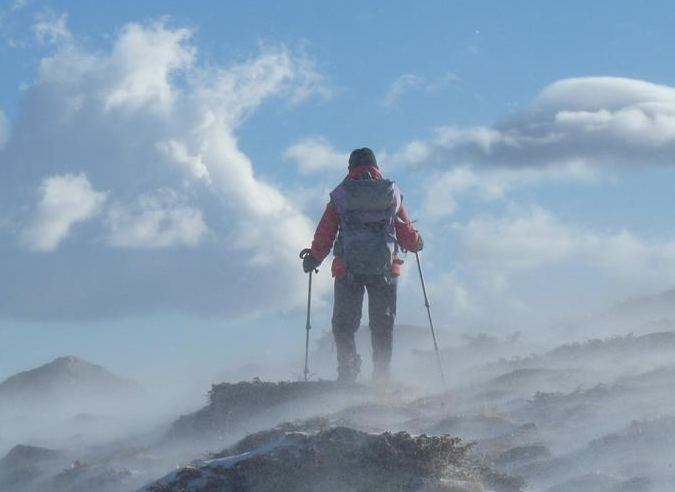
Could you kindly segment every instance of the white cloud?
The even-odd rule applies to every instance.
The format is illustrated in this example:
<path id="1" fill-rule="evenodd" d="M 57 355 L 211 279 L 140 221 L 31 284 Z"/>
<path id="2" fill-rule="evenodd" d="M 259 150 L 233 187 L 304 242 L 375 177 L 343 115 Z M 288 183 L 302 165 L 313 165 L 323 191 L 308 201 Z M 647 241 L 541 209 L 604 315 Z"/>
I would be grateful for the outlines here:
<path id="1" fill-rule="evenodd" d="M 176 90 L 170 77 L 179 71 L 188 69 L 193 65 L 195 49 L 185 43 L 191 37 L 191 31 L 187 29 L 168 30 L 160 23 L 149 29 L 137 24 L 130 24 L 124 27 L 109 59 L 106 71 L 109 76 L 110 85 L 106 89 L 106 109 L 124 106 L 134 107 L 154 101 L 164 109 L 174 101 Z"/>
<path id="2" fill-rule="evenodd" d="M 433 147 L 426 142 L 421 140 L 414 140 L 404 145 L 401 150 L 388 156 L 388 159 L 395 165 L 410 165 L 414 166 L 425 162 L 431 159 Z"/>
<path id="3" fill-rule="evenodd" d="M 32 3 L 35 3 L 39 0 L 14 0 L 14 2 L 13 2 L 10 10 L 14 11 L 22 9 Z"/>
<path id="4" fill-rule="evenodd" d="M 442 305 L 442 310 L 452 312 L 454 316 L 464 316 L 476 314 L 477 309 L 466 285 L 461 282 L 454 273 L 450 272 L 431 282 L 429 291 L 436 294 Z"/>
<path id="5" fill-rule="evenodd" d="M 540 207 L 534 206 L 524 212 L 513 213 L 501 218 L 483 216 L 472 219 L 464 224 L 454 224 L 453 228 L 461 246 L 463 256 L 476 268 L 497 275 L 508 275 L 555 265 L 559 266 L 569 262 L 582 266 L 592 275 L 593 270 L 601 272 L 605 276 L 636 284 L 647 284 L 661 287 L 669 285 L 675 272 L 675 239 L 657 240 L 646 240 L 626 230 L 600 233 L 566 224 L 550 213 Z"/>
<path id="6" fill-rule="evenodd" d="M 329 85 L 324 75 L 317 70 L 315 61 L 304 53 L 294 59 L 294 75 L 293 79 L 294 87 L 291 92 L 290 102 L 293 104 L 298 104 L 316 96 L 322 100 L 326 101 L 334 98 L 336 94 L 336 90 Z"/>
<path id="7" fill-rule="evenodd" d="M 462 128 L 449 126 L 437 128 L 429 138 L 413 140 L 388 157 L 389 161 L 425 174 L 424 215 L 436 229 L 467 200 L 501 201 L 507 210 L 505 216 L 476 215 L 462 223 L 450 225 L 450 249 L 456 253 L 454 268 L 458 271 L 457 278 L 477 312 L 500 310 L 526 313 L 538 310 L 568 316 L 571 298 L 575 307 L 597 308 L 600 303 L 670 288 L 675 271 L 675 241 L 672 237 L 652 238 L 642 237 L 629 230 L 597 231 L 567 223 L 539 206 L 514 211 L 511 194 L 515 191 L 551 182 L 571 182 L 598 185 L 609 181 L 622 171 L 673 165 L 675 153 L 675 88 L 629 79 L 606 77 L 590 77 L 562 80 L 544 89 L 525 112 L 489 126 Z M 585 283 L 582 290 L 571 278 Z M 545 289 L 534 287 L 544 283 Z"/>
<path id="8" fill-rule="evenodd" d="M 209 229 L 204 222 L 201 210 L 185 205 L 183 199 L 173 190 L 163 189 L 153 194 L 140 196 L 133 204 L 127 206 L 116 204 L 109 210 L 106 220 L 106 224 L 109 230 L 109 242 L 112 246 L 130 248 L 164 248 L 176 246 L 197 246 L 208 233 Z"/>
<path id="9" fill-rule="evenodd" d="M 167 156 L 173 159 L 176 163 L 185 168 L 185 169 L 193 179 L 204 180 L 207 184 L 211 183 L 210 175 L 207 167 L 203 161 L 201 155 L 191 155 L 188 151 L 187 147 L 181 142 L 174 139 L 166 141 L 158 142 L 157 146 L 159 150 L 163 151 Z"/>
<path id="10" fill-rule="evenodd" d="M 443 229 L 450 235 L 442 239 L 437 230 L 435 247 L 440 253 L 433 258 L 445 262 L 441 271 L 452 270 L 444 275 L 431 266 L 427 280 L 430 285 L 440 322 L 451 319 L 463 323 L 486 323 L 497 328 L 513 323 L 542 328 L 541 322 L 549 323 L 553 319 L 569 319 L 586 311 L 596 312 L 609 304 L 631 297 L 660 292 L 672 288 L 672 280 L 675 275 L 675 236 L 647 237 L 626 229 L 597 230 L 568 222 L 538 206 L 522 207 L 510 205 L 503 214 L 481 214 Z"/>
<path id="11" fill-rule="evenodd" d="M 307 278 L 302 274 L 296 254 L 312 239 L 310 222 L 281 188 L 260 179 L 251 160 L 239 148 L 236 131 L 266 101 L 275 98 L 293 105 L 309 97 L 326 98 L 331 92 L 307 55 L 297 54 L 282 46 L 264 46 L 256 56 L 227 66 L 202 65 L 188 29 L 171 29 L 161 22 L 147 25 L 131 24 L 123 27 L 109 52 L 85 52 L 77 42 L 61 44 L 54 55 L 41 61 L 37 82 L 25 90 L 9 143 L 0 154 L 0 209 L 7 210 L 14 223 L 22 224 L 35 249 L 55 248 L 66 236 L 73 248 L 60 248 L 39 263 L 20 264 L 11 258 L 24 258 L 25 251 L 4 247 L 0 262 L 4 273 L 0 280 L 0 297 L 4 299 L 0 314 L 44 318 L 84 318 L 126 315 L 164 309 L 232 317 L 287 310 L 305 302 Z M 39 235 L 51 222 L 26 215 L 26 190 L 36 187 L 48 176 L 69 176 L 82 170 L 97 188 L 107 190 L 107 207 L 102 210 L 66 208 L 70 214 L 50 235 Z M 71 238 L 68 234 L 78 219 L 92 222 Z M 11 238 L 13 229 L 4 228 L 0 234 Z M 61 288 L 44 291 L 56 282 Z M 318 293 L 325 286 L 317 282 Z"/>
<path id="12" fill-rule="evenodd" d="M 46 178 L 42 183 L 39 190 L 40 198 L 32 220 L 22 232 L 23 239 L 31 250 L 39 252 L 48 252 L 55 251 L 59 245 L 68 235 L 74 225 L 92 219 L 100 212 L 101 208 L 107 197 L 107 193 L 94 191 L 86 175 L 82 174 L 77 175 L 67 174 Z"/>
<path id="13" fill-rule="evenodd" d="M 405 165 L 412 169 L 423 169 L 430 177 L 426 201 L 427 214 L 437 219 L 453 213 L 463 195 L 471 195 L 486 199 L 502 199 L 511 191 L 549 181 L 570 181 L 591 182 L 624 169 L 643 169 L 648 167 L 673 165 L 675 153 L 675 88 L 632 79 L 608 77 L 588 77 L 562 80 L 544 89 L 535 99 L 528 110 L 507 120 L 489 126 L 464 128 L 449 126 L 436 128 L 430 138 L 413 140 L 388 157 L 395 165 Z"/>
<path id="14" fill-rule="evenodd" d="M 346 172 L 350 153 L 339 151 L 333 148 L 327 138 L 323 137 L 309 137 L 287 148 L 283 154 L 283 158 L 292 160 L 296 162 L 298 167 L 298 171 L 303 174 L 339 172 Z"/>
<path id="15" fill-rule="evenodd" d="M 386 108 L 391 108 L 404 93 L 415 87 L 422 85 L 425 79 L 417 75 L 408 73 L 402 75 L 397 78 L 388 90 L 382 101 L 382 105 Z"/>
<path id="16" fill-rule="evenodd" d="M 223 123 L 233 126 L 239 125 L 269 97 L 281 97 L 292 105 L 300 103 L 311 97 L 328 98 L 333 92 L 325 83 L 324 77 L 314 71 L 312 62 L 304 55 L 295 55 L 285 47 L 274 47 L 264 46 L 259 56 L 246 62 L 224 68 L 204 69 L 191 74 L 194 80 L 194 94 L 199 100 L 213 104 L 217 111 L 211 111 L 204 107 L 204 118 L 200 123 L 205 126 L 215 123 Z M 221 121 L 212 120 L 219 117 Z"/>
<path id="17" fill-rule="evenodd" d="M 564 181 L 591 182 L 597 180 L 598 176 L 596 171 L 579 162 L 570 162 L 561 166 L 541 169 L 533 168 L 524 168 L 515 170 L 506 168 L 484 168 L 480 169 L 467 165 L 455 167 L 447 171 L 434 173 L 428 180 L 424 202 L 425 216 L 433 220 L 437 220 L 450 215 L 455 212 L 459 205 L 459 201 L 467 195 L 475 196 L 485 201 L 506 199 L 509 192 L 521 188 L 535 186 L 547 181 Z"/>
<path id="18" fill-rule="evenodd" d="M 64 13 L 57 15 L 49 11 L 41 15 L 36 23 L 32 27 L 34 34 L 39 42 L 47 44 L 56 44 L 60 42 L 66 42 L 72 40 L 72 35 L 67 26 L 68 14 Z"/>
<path id="19" fill-rule="evenodd" d="M 391 110 L 400 98 L 408 92 L 417 89 L 421 89 L 428 93 L 438 92 L 446 87 L 451 83 L 458 81 L 460 79 L 454 74 L 448 73 L 437 79 L 429 80 L 416 74 L 408 73 L 400 76 L 393 82 L 382 99 L 380 104 L 386 109 Z"/>
<path id="20" fill-rule="evenodd" d="M 503 219 L 486 216 L 471 219 L 466 224 L 454 226 L 465 254 L 470 260 L 480 262 L 489 268 L 509 272 L 519 271 L 538 267 L 559 261 L 578 253 L 585 243 L 587 238 L 566 227 L 546 211 L 538 207 L 533 207 L 527 214 Z"/>
<path id="21" fill-rule="evenodd" d="M 460 78 L 456 74 L 452 73 L 447 73 L 440 78 L 429 81 L 425 87 L 427 92 L 436 92 L 441 90 L 445 88 L 449 85 L 460 81 Z"/>
<path id="22" fill-rule="evenodd" d="M 518 168 L 527 166 L 541 168 L 565 166 L 575 163 L 591 167 L 615 169 L 625 167 L 642 167 L 660 165 L 672 165 L 675 151 L 675 88 L 632 79 L 609 77 L 587 77 L 561 80 L 544 89 L 525 113 L 487 127 L 460 128 L 454 127 L 440 127 L 430 140 L 416 144 L 427 148 L 413 164 L 424 164 L 447 168 L 458 164 Z"/>

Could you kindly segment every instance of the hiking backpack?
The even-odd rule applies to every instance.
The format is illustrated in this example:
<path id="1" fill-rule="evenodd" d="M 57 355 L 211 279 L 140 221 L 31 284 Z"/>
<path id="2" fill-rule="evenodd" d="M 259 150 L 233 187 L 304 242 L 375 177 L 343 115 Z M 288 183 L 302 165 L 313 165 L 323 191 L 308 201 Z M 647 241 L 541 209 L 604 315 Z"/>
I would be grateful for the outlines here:
<path id="1" fill-rule="evenodd" d="M 355 274 L 378 275 L 391 276 L 393 255 L 396 249 L 395 219 L 401 205 L 401 194 L 395 183 L 389 180 L 360 179 L 358 180 L 344 180 L 331 194 L 331 201 L 340 215 L 340 229 L 334 248 L 334 254 L 343 258 L 348 271 Z"/>

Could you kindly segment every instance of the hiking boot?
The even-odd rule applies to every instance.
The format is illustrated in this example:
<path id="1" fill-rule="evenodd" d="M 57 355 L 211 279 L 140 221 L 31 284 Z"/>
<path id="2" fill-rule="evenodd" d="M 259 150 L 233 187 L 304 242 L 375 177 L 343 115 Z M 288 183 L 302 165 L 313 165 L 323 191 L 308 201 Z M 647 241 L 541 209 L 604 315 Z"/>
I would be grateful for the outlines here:
<path id="1" fill-rule="evenodd" d="M 360 371 L 361 364 L 362 360 L 358 354 L 354 354 L 347 363 L 343 364 L 338 367 L 338 377 L 337 381 L 344 383 L 354 383 Z"/>

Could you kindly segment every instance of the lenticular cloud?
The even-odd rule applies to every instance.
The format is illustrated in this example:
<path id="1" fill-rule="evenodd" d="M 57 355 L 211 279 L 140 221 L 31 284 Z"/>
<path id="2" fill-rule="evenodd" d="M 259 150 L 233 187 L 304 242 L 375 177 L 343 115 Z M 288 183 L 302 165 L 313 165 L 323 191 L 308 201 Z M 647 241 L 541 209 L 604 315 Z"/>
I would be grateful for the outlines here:
<path id="1" fill-rule="evenodd" d="M 609 77 L 586 77 L 561 80 L 545 88 L 526 111 L 489 126 L 468 128 L 440 127 L 430 141 L 412 142 L 422 149 L 420 161 L 435 163 L 440 167 L 463 165 L 551 168 L 616 168 L 672 165 L 675 152 L 675 88 L 627 78 Z"/>
<path id="2" fill-rule="evenodd" d="M 466 127 L 445 126 L 437 128 L 430 139 L 410 141 L 394 158 L 413 165 L 433 170 L 426 199 L 427 214 L 434 218 L 448 216 L 455 211 L 462 195 L 473 194 L 486 199 L 500 199 L 514 189 L 532 186 L 548 181 L 591 181 L 604 174 L 663 166 L 672 166 L 675 162 L 675 88 L 632 79 L 615 77 L 584 77 L 560 80 L 543 89 L 526 110 L 488 126 Z"/>
<path id="3" fill-rule="evenodd" d="M 146 313 L 160 309 L 212 315 L 238 316 L 291 307 L 301 302 L 304 281 L 292 259 L 311 236 L 310 224 L 280 189 L 259 179 L 249 158 L 238 147 L 235 131 L 263 102 L 276 97 L 295 103 L 314 95 L 325 96 L 328 90 L 308 60 L 283 47 L 263 48 L 255 58 L 225 67 L 201 67 L 188 29 L 172 29 L 160 23 L 148 25 L 125 25 L 108 53 L 88 53 L 73 41 L 62 45 L 53 55 L 41 61 L 36 83 L 26 90 L 10 132 L 0 129 L 8 139 L 0 151 L 0 315 L 40 318 L 83 319 Z"/>

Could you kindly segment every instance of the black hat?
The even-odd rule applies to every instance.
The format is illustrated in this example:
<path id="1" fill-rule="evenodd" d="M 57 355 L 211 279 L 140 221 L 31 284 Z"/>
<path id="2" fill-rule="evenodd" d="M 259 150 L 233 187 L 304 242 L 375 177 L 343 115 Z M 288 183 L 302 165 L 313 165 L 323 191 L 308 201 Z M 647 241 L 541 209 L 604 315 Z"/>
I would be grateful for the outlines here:
<path id="1" fill-rule="evenodd" d="M 368 148 L 361 148 L 353 151 L 350 156 L 348 170 L 351 171 L 356 168 L 360 166 L 372 166 L 378 168 L 375 156 L 372 150 Z"/>

